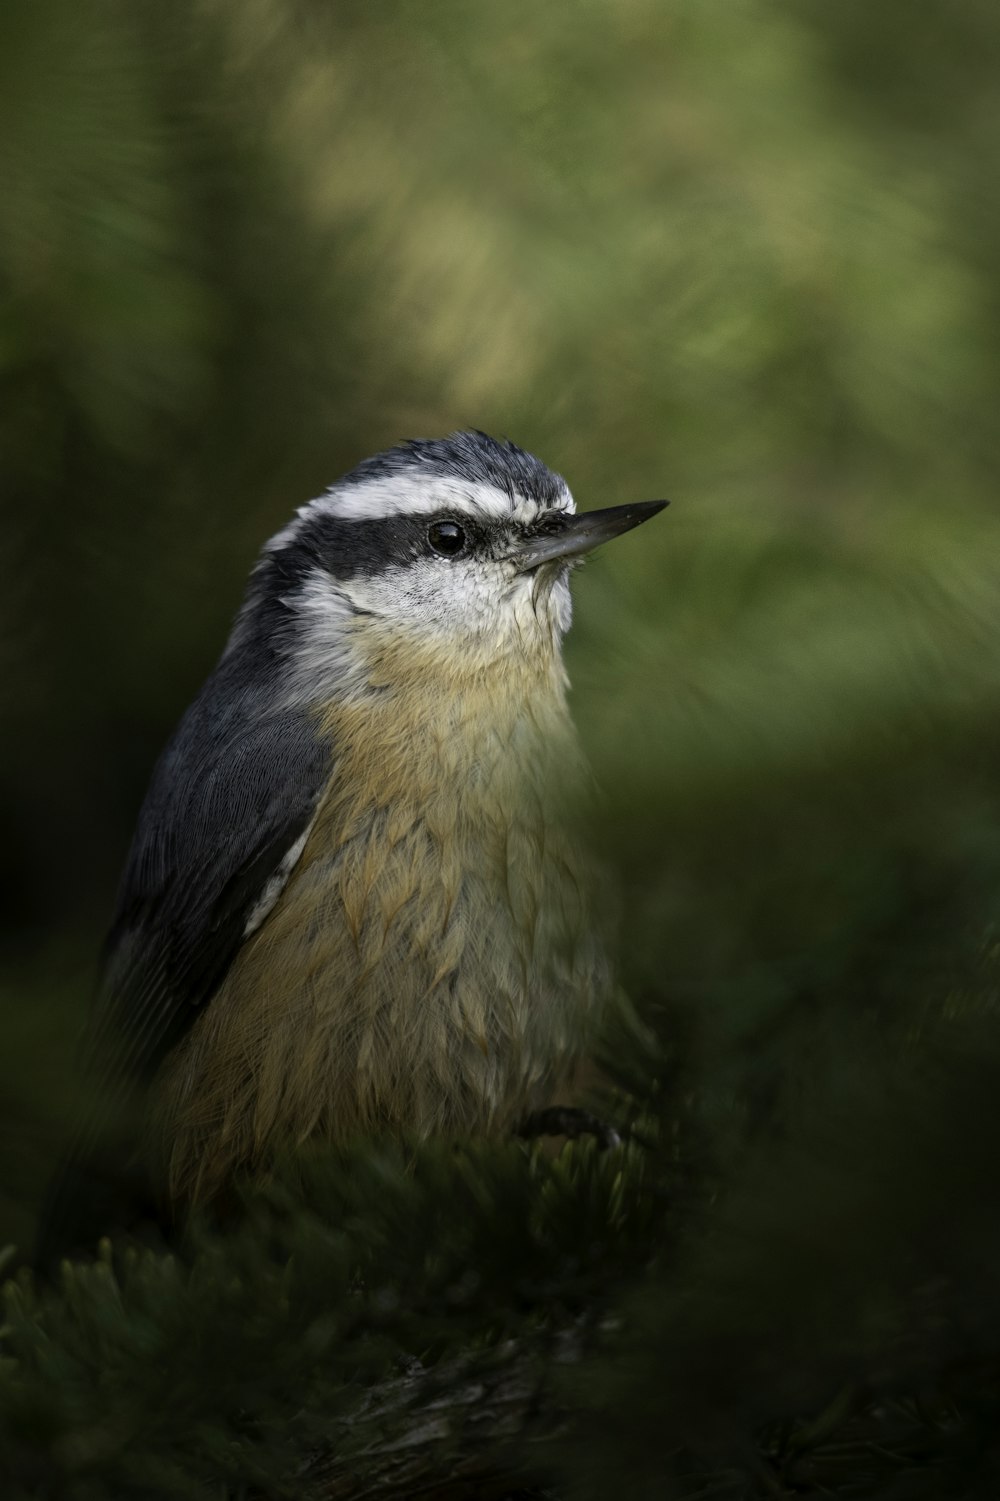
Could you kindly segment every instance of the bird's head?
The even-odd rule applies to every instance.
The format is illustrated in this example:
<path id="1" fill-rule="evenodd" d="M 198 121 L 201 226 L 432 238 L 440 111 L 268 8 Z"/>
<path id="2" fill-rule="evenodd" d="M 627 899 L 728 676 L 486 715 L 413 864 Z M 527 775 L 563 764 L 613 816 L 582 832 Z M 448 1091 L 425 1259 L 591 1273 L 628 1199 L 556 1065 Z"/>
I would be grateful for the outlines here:
<path id="1" fill-rule="evenodd" d="M 364 461 L 322 495 L 301 508 L 291 522 L 266 544 L 232 645 L 256 627 L 277 634 L 301 684 L 311 681 L 317 697 L 357 691 L 372 681 L 373 663 L 420 661 L 440 664 L 460 677 L 464 668 L 480 674 L 513 659 L 555 660 L 571 617 L 568 577 L 571 565 L 592 549 L 655 515 L 667 502 L 652 501 L 578 515 L 566 482 L 527 452 L 478 432 L 461 432 L 444 439 L 411 442 Z"/>

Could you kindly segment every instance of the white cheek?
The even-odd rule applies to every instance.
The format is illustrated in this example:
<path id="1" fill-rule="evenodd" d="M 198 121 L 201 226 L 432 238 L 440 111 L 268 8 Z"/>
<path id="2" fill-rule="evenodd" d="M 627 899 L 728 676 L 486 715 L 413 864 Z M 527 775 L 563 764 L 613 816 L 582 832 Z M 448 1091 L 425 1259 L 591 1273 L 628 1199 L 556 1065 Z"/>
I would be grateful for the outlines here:
<path id="1" fill-rule="evenodd" d="M 377 616 L 379 620 L 409 636 L 425 639 L 489 631 L 496 628 L 499 607 L 500 579 L 497 565 L 487 565 L 472 559 L 451 563 L 430 559 L 403 568 L 387 570 L 373 577 L 348 580 L 340 587 L 355 609 Z"/>
<path id="2" fill-rule="evenodd" d="M 346 698 L 366 692 L 366 667 L 356 651 L 353 636 L 356 613 L 351 601 L 327 573 L 318 566 L 295 594 L 285 599 L 298 616 L 293 650 L 289 653 L 289 669 L 283 697 L 289 705 L 324 701 L 334 697 Z"/>
<path id="3" fill-rule="evenodd" d="M 521 575 L 514 580 L 511 596 L 513 610 L 522 640 L 532 635 L 542 641 L 548 641 L 555 650 L 571 624 L 572 610 L 567 570 L 562 570 L 556 575 Z"/>
<path id="4" fill-rule="evenodd" d="M 372 649 L 382 653 L 395 642 L 427 646 L 468 657 L 470 651 L 481 664 L 515 657 L 558 654 L 561 637 L 570 625 L 571 606 L 567 575 L 518 575 L 502 563 L 472 559 L 453 563 L 429 561 L 386 571 L 374 576 L 335 581 L 319 567 L 290 600 L 298 617 L 295 645 L 290 655 L 285 698 L 289 704 L 360 698 L 372 691 L 369 676 Z"/>
<path id="5" fill-rule="evenodd" d="M 354 610 L 376 617 L 382 625 L 410 640 L 455 645 L 475 643 L 481 648 L 501 654 L 514 642 L 521 646 L 544 643 L 556 645 L 571 623 L 571 602 L 566 571 L 547 576 L 518 574 L 509 566 L 499 562 L 470 559 L 452 563 L 431 560 L 402 569 L 389 570 L 373 578 L 349 580 L 340 586 Z"/>
<path id="6" fill-rule="evenodd" d="M 572 599 L 569 583 L 568 569 L 561 573 L 550 591 L 548 602 L 548 609 L 557 633 L 561 637 L 569 630 L 572 620 Z"/>

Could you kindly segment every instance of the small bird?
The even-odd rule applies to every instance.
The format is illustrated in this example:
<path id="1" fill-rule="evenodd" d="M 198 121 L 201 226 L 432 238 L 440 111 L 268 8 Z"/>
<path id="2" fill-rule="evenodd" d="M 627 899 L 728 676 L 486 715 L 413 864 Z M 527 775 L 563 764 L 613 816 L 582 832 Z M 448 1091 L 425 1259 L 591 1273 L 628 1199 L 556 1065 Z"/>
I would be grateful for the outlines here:
<path id="1" fill-rule="evenodd" d="M 570 717 L 560 644 L 572 618 L 568 574 L 579 557 L 660 512 L 661 500 L 578 514 L 564 479 L 515 445 L 473 431 L 407 443 L 366 460 L 306 506 L 264 546 L 223 654 L 154 769 L 120 887 L 89 1052 L 102 1104 L 54 1184 L 42 1219 L 41 1257 L 58 1250 L 102 1200 L 86 1165 L 110 1117 L 141 1097 L 147 1160 L 155 1160 L 168 1203 L 180 1207 L 213 1199 L 239 1171 L 262 1165 L 283 1145 L 386 1129 L 416 1133 L 506 1133 L 571 1089 L 612 988 L 590 862 L 568 830 L 569 795 L 587 776 Z"/>

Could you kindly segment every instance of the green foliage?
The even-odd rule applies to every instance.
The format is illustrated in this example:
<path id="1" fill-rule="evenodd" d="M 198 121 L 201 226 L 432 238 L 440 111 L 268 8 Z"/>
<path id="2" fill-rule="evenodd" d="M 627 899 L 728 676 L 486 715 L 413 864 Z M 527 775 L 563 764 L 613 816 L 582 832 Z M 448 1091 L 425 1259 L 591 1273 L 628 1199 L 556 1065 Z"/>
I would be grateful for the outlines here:
<path id="1" fill-rule="evenodd" d="M 304 1456 L 329 1446 L 364 1472 L 366 1449 L 380 1437 L 385 1417 L 365 1402 L 371 1384 L 391 1381 L 418 1358 L 430 1376 L 459 1351 L 482 1373 L 512 1359 L 510 1340 L 519 1339 L 518 1359 L 540 1369 L 560 1327 L 596 1323 L 625 1267 L 642 1259 L 644 1237 L 662 1213 L 642 1206 L 645 1169 L 637 1149 L 595 1160 L 592 1148 L 571 1150 L 553 1162 L 514 1145 L 490 1151 L 477 1144 L 405 1150 L 374 1144 L 341 1154 L 302 1159 L 251 1203 L 243 1225 L 225 1236 L 193 1230 L 187 1259 L 128 1250 L 116 1268 L 108 1243 L 94 1265 L 65 1265 L 59 1288 L 39 1292 L 26 1276 L 7 1287 L 2 1397 L 4 1495 L 188 1497 L 248 1484 L 267 1485 L 276 1494 L 302 1494 Z"/>
<path id="2" fill-rule="evenodd" d="M 603 1156 L 578 1145 L 556 1161 L 512 1146 L 364 1145 L 288 1164 L 228 1228 L 200 1226 L 181 1254 L 113 1250 L 54 1289 L 10 1285 L 0 1375 L 3 1497 L 180 1497 L 385 1490 L 386 1448 L 418 1432 L 426 1485 L 469 1460 L 523 1494 L 977 1496 L 997 1493 L 993 1436 L 1000 1413 L 1000 1301 L 996 1289 L 997 914 L 1000 909 L 1000 538 L 997 520 L 997 15 L 978 0 L 820 4 L 813 0 L 588 0 L 572 6 L 190 0 L 162 8 L 117 0 L 9 0 L 0 13 L 0 457 L 3 479 L 2 969 L 0 1238 L 26 1247 L 41 1185 L 73 1101 L 71 1056 L 113 884 L 151 761 L 220 645 L 257 546 L 302 502 L 360 457 L 400 438 L 472 425 L 510 435 L 565 472 L 582 506 L 669 494 L 671 511 L 580 576 L 569 653 L 576 716 L 606 799 L 590 833 L 622 886 L 621 968 L 643 1028 L 608 1039 L 603 1110 L 632 1121 L 646 1145 Z"/>

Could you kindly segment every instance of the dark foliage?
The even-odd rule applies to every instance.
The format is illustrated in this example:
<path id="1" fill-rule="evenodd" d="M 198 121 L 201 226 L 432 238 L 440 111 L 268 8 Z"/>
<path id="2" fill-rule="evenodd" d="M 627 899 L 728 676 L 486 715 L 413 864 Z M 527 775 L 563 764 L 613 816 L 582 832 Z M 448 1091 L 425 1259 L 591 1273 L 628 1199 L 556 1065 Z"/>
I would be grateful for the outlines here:
<path id="1" fill-rule="evenodd" d="M 109 1246 L 47 1288 L 13 1275 L 0 1342 L 0 1495 L 15 1501 L 291 1496 L 487 1498 L 980 1498 L 1000 1493 L 1000 1307 L 998 914 L 1000 910 L 1000 534 L 997 527 L 997 14 L 978 0 L 872 5 L 589 0 L 580 5 L 232 3 L 9 0 L 0 13 L 0 308 L 2 939 L 0 1238 L 23 1250 L 66 1121 L 82 1103 L 70 1063 L 134 816 L 156 754 L 213 663 L 260 542 L 341 472 L 405 437 L 483 427 L 540 454 L 589 508 L 668 494 L 674 503 L 658 536 L 626 539 L 579 578 L 569 660 L 577 721 L 607 801 L 590 832 L 622 887 L 621 965 L 642 1025 L 610 1038 L 597 1113 L 632 1127 L 626 1147 L 362 1143 L 288 1163 L 224 1225 L 201 1224 L 174 1250 Z"/>

